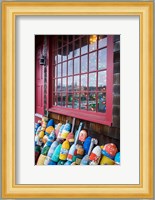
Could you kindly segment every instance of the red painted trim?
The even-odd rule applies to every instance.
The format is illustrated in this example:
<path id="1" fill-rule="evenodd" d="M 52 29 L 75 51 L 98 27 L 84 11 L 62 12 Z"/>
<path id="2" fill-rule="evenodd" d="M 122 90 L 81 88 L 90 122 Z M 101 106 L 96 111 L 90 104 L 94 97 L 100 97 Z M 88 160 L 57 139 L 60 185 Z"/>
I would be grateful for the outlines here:
<path id="1" fill-rule="evenodd" d="M 49 113 L 50 112 L 61 114 L 72 117 L 74 117 L 84 120 L 93 122 L 106 125 L 111 126 L 111 121 L 108 121 L 106 117 L 106 114 L 98 113 L 84 110 L 74 109 L 66 108 L 57 106 L 53 106 L 53 107 L 49 109 Z"/>
<path id="2" fill-rule="evenodd" d="M 112 113 L 113 93 L 113 36 L 107 36 L 107 44 L 108 45 L 103 48 L 98 48 L 98 46 L 97 45 L 97 50 L 107 48 L 107 67 L 106 69 L 98 70 L 99 71 L 103 71 L 105 70 L 107 72 L 107 76 L 106 97 L 106 113 L 94 112 L 84 110 L 67 108 L 59 106 L 54 106 L 52 100 L 53 102 L 53 97 L 52 99 L 53 94 L 51 90 L 51 89 L 49 91 L 49 110 L 50 112 L 54 112 L 59 114 L 63 114 L 69 116 L 70 116 L 97 123 L 108 125 L 110 126 L 112 123 Z M 54 79 L 56 80 L 52 75 L 53 71 L 52 67 L 53 65 L 55 69 L 55 64 L 52 60 L 53 56 L 50 56 L 50 60 L 49 65 L 50 66 L 49 71 L 50 76 L 49 81 L 49 88 L 50 88 L 52 88 L 52 84 Z M 50 37 L 49 35 L 50 39 L 49 50 L 50 51 L 49 55 L 51 55 L 51 52 L 54 52 L 53 48 L 54 48 L 53 42 L 57 39 L 53 37 L 55 36 Z M 89 83 L 89 74 L 88 69 L 86 73 L 81 73 L 81 56 L 83 56 L 80 51 L 80 56 L 76 56 L 80 58 L 80 74 L 78 75 L 87 74 L 87 82 L 88 84 Z M 73 93 L 73 99 L 75 91 L 68 92 L 67 88 L 66 90 L 66 94 L 71 93 Z M 85 54 L 88 55 L 88 66 L 89 64 L 89 54 L 93 52 L 92 50 L 91 52 L 87 51 L 89 52 Z M 98 73 L 96 79 L 97 85 L 98 83 Z M 96 96 L 98 91 L 98 90 L 94 91 L 91 91 L 96 93 Z M 69 60 L 72 60 L 76 57 L 72 56 L 74 57 L 70 59 Z M 91 72 L 91 73 L 96 72 L 98 71 L 96 70 Z M 66 77 L 68 81 L 68 72 Z M 88 103 L 88 94 L 87 96 L 87 105 Z M 98 108 L 98 103 L 96 104 L 97 108 L 96 109 Z M 68 70 L 68 63 L 67 65 L 67 72 Z M 62 60 L 61 58 L 61 63 L 59 64 L 62 64 Z M 62 75 L 60 78 L 62 81 Z M 84 92 L 88 93 L 88 90 Z M 74 78 L 73 79 L 73 85 L 74 83 Z M 74 42 L 76 40 L 73 40 L 73 44 Z M 98 58 L 97 60 L 97 65 L 98 63 Z M 74 67 L 73 65 L 73 69 L 74 71 Z M 80 81 L 81 83 L 81 79 L 80 77 Z M 88 85 L 87 83 L 87 87 L 88 87 Z M 67 59 L 68 60 L 68 56 Z"/>
<path id="3" fill-rule="evenodd" d="M 112 117 L 113 101 L 113 61 L 114 63 L 113 58 L 113 36 L 107 36 L 107 41 L 108 45 L 107 52 L 107 67 L 108 65 L 107 70 L 107 86 L 106 103 L 106 110 L 107 120 L 112 122 Z"/>
<path id="4" fill-rule="evenodd" d="M 46 35 L 47 39 L 46 37 L 47 41 L 47 56 L 46 60 L 47 74 L 47 94 L 46 98 L 47 104 L 47 109 L 46 107 L 47 111 L 50 107 L 49 106 L 49 99 L 50 89 L 49 91 L 50 87 L 49 82 L 50 84 L 49 76 L 50 78 L 49 71 L 49 64 L 50 66 L 49 57 L 49 51 L 50 53 L 49 48 L 49 37 L 47 36 Z"/>

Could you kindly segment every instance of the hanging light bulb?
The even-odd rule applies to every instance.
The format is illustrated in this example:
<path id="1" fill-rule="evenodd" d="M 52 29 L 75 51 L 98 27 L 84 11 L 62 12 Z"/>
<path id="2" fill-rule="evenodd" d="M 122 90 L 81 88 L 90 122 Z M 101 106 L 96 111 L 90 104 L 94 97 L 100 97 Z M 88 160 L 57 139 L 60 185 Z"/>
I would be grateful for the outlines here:
<path id="1" fill-rule="evenodd" d="M 91 35 L 90 38 L 90 44 L 95 43 L 97 40 L 97 35 Z"/>

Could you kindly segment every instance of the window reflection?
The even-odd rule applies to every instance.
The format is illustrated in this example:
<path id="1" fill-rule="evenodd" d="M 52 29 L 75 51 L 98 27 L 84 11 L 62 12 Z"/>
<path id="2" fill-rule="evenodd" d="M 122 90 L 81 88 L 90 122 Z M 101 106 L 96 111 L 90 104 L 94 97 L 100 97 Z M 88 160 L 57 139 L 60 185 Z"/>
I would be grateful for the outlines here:
<path id="1" fill-rule="evenodd" d="M 68 52 L 69 50 L 68 55 L 68 59 L 74 58 L 73 57 L 73 44 L 71 43 L 70 45 L 69 43 L 69 47 Z"/>
<path id="2" fill-rule="evenodd" d="M 68 63 L 68 75 L 73 75 L 73 60 L 69 60 Z"/>
<path id="3" fill-rule="evenodd" d="M 84 36 L 81 40 L 81 54 L 84 54 L 88 52 L 88 43 L 87 36 Z"/>
<path id="4" fill-rule="evenodd" d="M 106 112 L 106 94 L 104 93 L 98 93 L 98 112 L 104 112 L 102 113 Z"/>
<path id="5" fill-rule="evenodd" d="M 92 52 L 94 53 L 89 54 L 89 71 L 93 71 L 96 70 L 97 62 L 97 52 Z"/>
<path id="6" fill-rule="evenodd" d="M 82 90 L 87 90 L 87 74 L 83 74 L 85 75 L 81 75 L 81 90 L 84 91 Z"/>
<path id="7" fill-rule="evenodd" d="M 98 44 L 99 48 L 101 48 L 107 46 L 107 37 L 106 37 L 102 35 L 100 35 L 99 38 Z"/>
<path id="8" fill-rule="evenodd" d="M 58 79 L 57 84 L 57 91 L 61 91 L 61 79 Z"/>
<path id="9" fill-rule="evenodd" d="M 67 60 L 67 46 L 64 46 L 63 49 L 63 61 Z"/>
<path id="10" fill-rule="evenodd" d="M 63 76 L 66 76 L 67 74 L 67 62 L 64 62 L 62 65 L 63 72 Z"/>
<path id="11" fill-rule="evenodd" d="M 96 73 L 90 73 L 89 76 L 89 91 L 97 90 L 96 89 Z"/>
<path id="12" fill-rule="evenodd" d="M 79 89 L 79 76 L 74 76 L 74 91 L 80 90 Z"/>
<path id="13" fill-rule="evenodd" d="M 98 58 L 98 68 L 99 70 L 102 69 L 106 68 L 107 66 L 106 67 L 107 63 L 107 48 L 104 49 L 100 50 L 99 49 Z"/>
<path id="14" fill-rule="evenodd" d="M 57 66 L 55 66 L 55 72 L 54 70 L 55 75 L 55 79 L 57 76 Z"/>
<path id="15" fill-rule="evenodd" d="M 76 40 L 74 44 L 75 45 L 74 48 L 74 57 L 81 55 L 80 54 L 80 41 L 78 40 Z"/>
<path id="16" fill-rule="evenodd" d="M 68 77 L 68 91 L 72 91 L 72 86 L 73 80 L 72 82 L 72 77 Z"/>
<path id="17" fill-rule="evenodd" d="M 88 57 L 89 56 L 85 55 L 81 57 L 81 73 L 83 73 L 87 72 L 88 61 Z"/>
<path id="18" fill-rule="evenodd" d="M 97 35 L 91 35 L 89 38 L 89 44 L 90 42 L 89 47 L 89 51 L 93 51 L 97 49 Z"/>
<path id="19" fill-rule="evenodd" d="M 106 71 L 100 71 L 102 72 L 98 72 L 98 90 L 103 91 L 105 91 L 106 85 Z"/>
<path id="20" fill-rule="evenodd" d="M 66 93 L 62 93 L 62 106 L 66 107 L 66 99 L 67 101 Z"/>
<path id="21" fill-rule="evenodd" d="M 58 64 L 58 77 L 61 77 L 61 64 Z"/>
<path id="22" fill-rule="evenodd" d="M 80 58 L 76 58 L 75 60 L 74 58 L 74 74 L 79 74 L 80 70 Z"/>
<path id="23" fill-rule="evenodd" d="M 72 108 L 73 96 L 72 92 L 71 94 L 70 92 L 68 95 L 67 107 L 70 108 Z"/>
<path id="24" fill-rule="evenodd" d="M 96 93 L 89 93 L 88 98 L 88 110 L 92 111 L 96 111 Z"/>
<path id="25" fill-rule="evenodd" d="M 53 94 L 53 98 L 54 96 L 53 101 L 53 105 L 55 105 L 56 107 L 57 103 L 57 95 L 55 94 Z"/>
<path id="26" fill-rule="evenodd" d="M 62 91 L 66 91 L 66 78 L 63 78 L 62 81 Z"/>
<path id="27" fill-rule="evenodd" d="M 79 109 L 79 102 L 80 96 L 79 98 L 79 93 L 75 93 L 74 96 L 74 107 L 75 109 Z"/>
<path id="28" fill-rule="evenodd" d="M 61 106 L 62 104 L 61 97 L 61 93 L 58 93 L 58 105 Z"/>
<path id="29" fill-rule="evenodd" d="M 87 110 L 88 105 L 87 102 L 87 93 L 81 93 L 81 97 L 80 108 L 82 110 Z"/>

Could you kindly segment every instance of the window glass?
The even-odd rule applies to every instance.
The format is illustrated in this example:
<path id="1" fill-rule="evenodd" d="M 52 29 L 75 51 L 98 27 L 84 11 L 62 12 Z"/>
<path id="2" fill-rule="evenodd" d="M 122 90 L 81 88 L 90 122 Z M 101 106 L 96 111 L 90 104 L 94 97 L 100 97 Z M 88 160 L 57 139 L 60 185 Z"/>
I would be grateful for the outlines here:
<path id="1" fill-rule="evenodd" d="M 63 78 L 62 81 L 62 91 L 66 91 L 66 78 Z"/>
<path id="2" fill-rule="evenodd" d="M 97 61 L 97 52 L 92 52 L 94 53 L 90 53 L 89 56 L 89 71 L 96 71 Z"/>
<path id="3" fill-rule="evenodd" d="M 73 60 L 69 60 L 68 63 L 68 75 L 73 75 Z"/>
<path id="4" fill-rule="evenodd" d="M 58 49 L 58 62 L 59 64 L 62 60 L 62 56 L 61 49 Z"/>
<path id="5" fill-rule="evenodd" d="M 78 91 L 79 89 L 79 76 L 74 76 L 74 91 Z"/>
<path id="6" fill-rule="evenodd" d="M 88 110 L 92 111 L 96 111 L 96 93 L 89 93 L 88 98 Z"/>
<path id="7" fill-rule="evenodd" d="M 106 85 L 106 71 L 101 71 L 99 72 L 98 73 L 98 90 L 103 91 L 105 91 Z"/>
<path id="8" fill-rule="evenodd" d="M 57 84 L 57 91 L 61 91 L 61 79 L 58 79 Z"/>
<path id="9" fill-rule="evenodd" d="M 101 48 L 107 46 L 107 37 L 103 36 L 104 35 L 99 35 L 98 40 L 98 44 L 99 48 Z"/>
<path id="10" fill-rule="evenodd" d="M 81 75 L 81 89 L 82 91 L 87 90 L 87 74 L 83 74 L 85 75 Z"/>
<path id="11" fill-rule="evenodd" d="M 98 69 L 100 70 L 101 69 L 105 69 L 107 66 L 107 48 L 104 49 L 100 50 L 99 49 L 98 58 Z"/>
<path id="12" fill-rule="evenodd" d="M 97 49 L 97 35 L 91 35 L 89 38 L 89 44 L 90 42 L 89 47 L 89 51 L 93 51 Z"/>
<path id="13" fill-rule="evenodd" d="M 83 73 L 87 72 L 88 62 L 88 55 L 85 55 L 81 57 L 81 73 Z"/>
<path id="14" fill-rule="evenodd" d="M 62 105 L 61 97 L 61 93 L 58 93 L 58 101 L 57 105 L 60 106 Z"/>
<path id="15" fill-rule="evenodd" d="M 70 45 L 69 43 L 68 54 L 68 59 L 74 58 L 73 57 L 73 43 L 71 43 Z"/>
<path id="16" fill-rule="evenodd" d="M 72 91 L 72 83 L 73 85 L 72 77 L 68 77 L 68 91 Z"/>
<path id="17" fill-rule="evenodd" d="M 61 77 L 61 64 L 58 64 L 58 77 Z"/>
<path id="18" fill-rule="evenodd" d="M 63 72 L 63 76 L 66 76 L 67 74 L 67 62 L 63 62 L 62 65 Z"/>
<path id="19" fill-rule="evenodd" d="M 76 58 L 75 60 L 74 58 L 74 74 L 79 74 L 80 70 L 80 58 Z"/>
<path id="20" fill-rule="evenodd" d="M 63 49 L 63 55 L 62 53 L 63 57 L 63 61 L 67 60 L 67 46 L 64 46 Z"/>
<path id="21" fill-rule="evenodd" d="M 81 97 L 80 108 L 82 110 L 87 110 L 88 105 L 87 102 L 87 93 L 81 93 Z"/>
<path id="22" fill-rule="evenodd" d="M 74 43 L 74 57 L 81 55 L 80 54 L 80 41 L 78 40 L 77 39 Z"/>
<path id="23" fill-rule="evenodd" d="M 98 93 L 98 112 L 102 112 L 102 113 L 106 112 L 106 94 L 104 93 Z"/>
<path id="24" fill-rule="evenodd" d="M 68 95 L 67 107 L 70 108 L 72 108 L 73 99 L 73 95 L 74 94 L 70 93 Z"/>
<path id="25" fill-rule="evenodd" d="M 97 90 L 96 89 L 96 73 L 90 73 L 89 76 L 89 91 Z"/>
<path id="26" fill-rule="evenodd" d="M 57 103 L 57 96 L 54 92 L 53 97 L 54 97 L 53 100 L 53 105 L 55 105 L 56 107 Z"/>
<path id="27" fill-rule="evenodd" d="M 81 54 L 84 54 L 88 52 L 88 40 L 87 36 L 83 36 L 85 37 L 82 37 L 81 42 Z"/>
<path id="28" fill-rule="evenodd" d="M 79 93 L 75 93 L 74 96 L 74 107 L 75 109 L 79 109 L 79 102 L 80 96 L 79 98 Z"/>
<path id="29" fill-rule="evenodd" d="M 66 93 L 62 93 L 62 106 L 66 107 L 67 101 Z"/>

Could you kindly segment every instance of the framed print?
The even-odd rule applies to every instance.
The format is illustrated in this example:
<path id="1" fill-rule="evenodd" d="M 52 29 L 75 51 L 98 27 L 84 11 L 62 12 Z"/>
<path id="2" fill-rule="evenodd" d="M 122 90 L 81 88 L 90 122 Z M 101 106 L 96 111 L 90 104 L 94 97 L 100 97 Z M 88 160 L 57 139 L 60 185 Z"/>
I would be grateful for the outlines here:
<path id="1" fill-rule="evenodd" d="M 153 198 L 153 2 L 147 2 L 45 2 L 2 2 L 2 117 L 2 198 L 130 198 Z"/>

